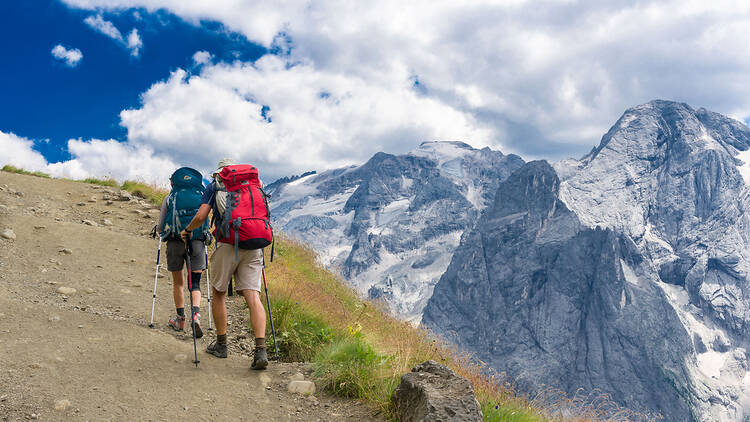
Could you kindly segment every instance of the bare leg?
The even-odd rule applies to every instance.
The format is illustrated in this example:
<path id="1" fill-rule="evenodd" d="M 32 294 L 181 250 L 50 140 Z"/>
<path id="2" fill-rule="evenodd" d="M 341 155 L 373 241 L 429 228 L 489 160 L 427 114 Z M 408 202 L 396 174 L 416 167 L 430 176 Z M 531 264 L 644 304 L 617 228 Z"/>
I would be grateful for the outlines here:
<path id="1" fill-rule="evenodd" d="M 185 301 L 183 292 L 184 282 L 183 275 L 182 271 L 174 271 L 171 272 L 173 279 L 173 296 L 176 309 L 177 308 L 184 308 Z"/>
<path id="2" fill-rule="evenodd" d="M 249 309 L 250 316 L 250 320 L 253 330 L 255 338 L 265 338 L 266 318 L 265 310 L 260 299 L 260 293 L 254 290 L 246 289 L 239 292 L 245 299 Z"/>
<path id="3" fill-rule="evenodd" d="M 217 335 L 227 334 L 227 322 L 226 299 L 226 292 L 220 292 L 212 287 L 212 295 L 211 306 Z"/>

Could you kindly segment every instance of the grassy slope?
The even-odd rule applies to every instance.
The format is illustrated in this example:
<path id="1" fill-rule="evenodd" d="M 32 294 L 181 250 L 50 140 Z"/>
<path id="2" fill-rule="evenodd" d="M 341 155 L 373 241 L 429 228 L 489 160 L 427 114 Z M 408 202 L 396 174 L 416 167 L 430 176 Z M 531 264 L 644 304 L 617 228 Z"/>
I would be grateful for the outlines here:
<path id="1" fill-rule="evenodd" d="M 277 236 L 275 263 L 269 264 L 267 273 L 273 313 L 283 359 L 311 360 L 315 366 L 319 384 L 328 390 L 341 395 L 363 399 L 381 408 L 385 414 L 392 416 L 390 398 L 402 375 L 417 364 L 430 359 L 446 364 L 473 383 L 487 421 L 540 421 L 552 419 L 542 404 L 517 396 L 508 386 L 484 375 L 484 368 L 472 363 L 468 357 L 431 339 L 426 332 L 389 316 L 374 303 L 360 299 L 356 293 L 330 272 L 317 264 L 314 251 L 286 237 Z M 596 420 L 583 412 L 576 412 L 577 416 L 566 420 Z"/>

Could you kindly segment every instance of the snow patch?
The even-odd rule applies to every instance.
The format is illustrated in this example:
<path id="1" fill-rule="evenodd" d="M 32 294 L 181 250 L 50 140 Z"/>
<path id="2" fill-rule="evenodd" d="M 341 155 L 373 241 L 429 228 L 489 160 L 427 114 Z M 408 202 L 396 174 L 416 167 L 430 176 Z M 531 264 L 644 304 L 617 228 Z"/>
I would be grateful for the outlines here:
<path id="1" fill-rule="evenodd" d="M 621 266 L 625 280 L 631 284 L 638 286 L 639 284 L 638 276 L 634 272 L 628 265 L 624 260 L 620 259 Z"/>
<path id="2" fill-rule="evenodd" d="M 736 168 L 740 173 L 746 186 L 750 186 L 750 149 L 744 151 L 740 151 L 735 157 L 740 160 L 744 163 Z"/>
<path id="3" fill-rule="evenodd" d="M 707 351 L 709 352 L 702 353 L 697 356 L 698 364 L 698 369 L 706 375 L 712 378 L 720 378 L 721 374 L 721 369 L 725 364 L 727 357 L 727 353 L 721 353 L 713 351 Z"/>

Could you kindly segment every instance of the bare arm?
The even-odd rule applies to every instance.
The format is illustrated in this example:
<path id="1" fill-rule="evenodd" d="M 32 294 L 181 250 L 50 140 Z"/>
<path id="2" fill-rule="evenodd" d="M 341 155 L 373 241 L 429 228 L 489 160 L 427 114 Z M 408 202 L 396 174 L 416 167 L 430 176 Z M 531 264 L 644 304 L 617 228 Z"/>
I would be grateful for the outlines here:
<path id="1" fill-rule="evenodd" d="M 161 206 L 160 214 L 156 229 L 157 233 L 161 232 L 164 228 L 167 210 L 167 204 L 168 196 L 164 198 L 164 199 Z"/>

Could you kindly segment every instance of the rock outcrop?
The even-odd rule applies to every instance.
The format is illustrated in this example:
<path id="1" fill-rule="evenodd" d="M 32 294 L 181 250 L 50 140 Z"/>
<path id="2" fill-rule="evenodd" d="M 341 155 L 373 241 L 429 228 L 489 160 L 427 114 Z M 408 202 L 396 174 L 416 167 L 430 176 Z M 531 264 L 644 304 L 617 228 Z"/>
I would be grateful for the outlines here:
<path id="1" fill-rule="evenodd" d="M 399 420 L 405 422 L 429 421 L 436 422 L 481 422 L 483 418 L 481 408 L 474 395 L 472 384 L 466 379 L 457 375 L 449 368 L 434 361 L 428 361 L 414 367 L 411 372 L 402 376 L 400 384 L 393 394 L 393 402 L 396 414 Z"/>

